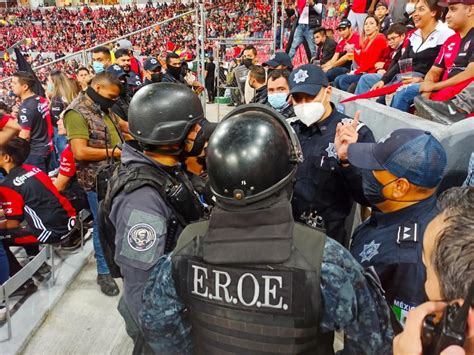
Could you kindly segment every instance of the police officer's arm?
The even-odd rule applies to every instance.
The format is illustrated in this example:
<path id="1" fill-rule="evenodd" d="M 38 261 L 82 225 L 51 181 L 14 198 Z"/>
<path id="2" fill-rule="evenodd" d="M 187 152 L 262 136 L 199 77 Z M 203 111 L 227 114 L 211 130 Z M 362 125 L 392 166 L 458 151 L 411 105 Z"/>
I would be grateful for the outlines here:
<path id="1" fill-rule="evenodd" d="M 347 151 L 350 144 L 358 142 L 361 143 L 371 143 L 375 142 L 374 136 L 369 128 L 359 121 L 360 112 L 357 111 L 352 122 L 344 124 L 339 122 L 336 130 L 335 143 L 336 151 L 339 158 L 341 167 L 340 170 L 343 176 L 348 190 L 355 201 L 363 205 L 369 205 L 364 195 L 362 187 L 362 177 L 359 169 L 351 166 L 347 160 Z"/>
<path id="2" fill-rule="evenodd" d="M 5 144 L 12 138 L 17 135 L 21 131 L 21 127 L 13 116 L 5 115 L 1 118 L 0 123 L 0 145 L 4 145 Z"/>
<path id="3" fill-rule="evenodd" d="M 346 338 L 345 343 L 345 348 L 349 348 L 356 354 L 389 354 L 391 350 L 391 344 L 393 333 L 390 323 L 389 309 L 380 291 L 366 277 L 363 269 L 346 249 L 330 238 L 327 238 L 324 249 L 321 273 L 321 292 L 323 303 L 322 315 L 320 323 L 322 332 L 344 330 Z"/>

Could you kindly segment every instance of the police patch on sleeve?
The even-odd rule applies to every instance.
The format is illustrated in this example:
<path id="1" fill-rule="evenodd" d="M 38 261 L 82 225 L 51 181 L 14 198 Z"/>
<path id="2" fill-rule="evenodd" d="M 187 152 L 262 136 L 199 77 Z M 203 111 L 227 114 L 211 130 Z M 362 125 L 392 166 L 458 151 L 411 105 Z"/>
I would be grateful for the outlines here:
<path id="1" fill-rule="evenodd" d="M 164 216 L 147 213 L 139 210 L 133 209 L 128 218 L 127 226 L 122 235 L 122 239 L 117 241 L 117 248 L 119 252 L 116 258 L 120 262 L 136 268 L 146 269 L 155 263 L 164 251 L 166 231 L 166 220 Z"/>
<path id="2" fill-rule="evenodd" d="M 127 238 L 128 243 L 132 249 L 141 252 L 146 251 L 153 247 L 157 239 L 156 232 L 154 228 L 148 224 L 144 223 L 140 223 L 135 225 L 129 230 Z"/>

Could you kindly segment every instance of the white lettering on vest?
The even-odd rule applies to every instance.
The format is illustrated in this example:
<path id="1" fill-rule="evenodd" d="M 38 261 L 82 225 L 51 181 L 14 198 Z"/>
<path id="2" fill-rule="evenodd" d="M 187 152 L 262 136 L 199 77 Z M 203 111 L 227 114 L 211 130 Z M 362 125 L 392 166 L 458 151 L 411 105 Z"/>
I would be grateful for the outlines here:
<path id="1" fill-rule="evenodd" d="M 267 276 L 263 275 L 262 277 L 264 280 L 264 302 L 262 306 L 265 307 L 281 309 L 281 308 L 286 309 L 288 308 L 287 304 L 283 305 L 283 297 L 280 297 L 278 304 L 270 304 L 270 294 L 275 300 L 277 297 L 276 293 L 277 289 L 277 284 L 280 289 L 282 286 L 282 276 Z M 271 280 L 275 280 L 277 283 L 273 283 L 273 287 L 271 287 Z"/>
<path id="2" fill-rule="evenodd" d="M 229 295 L 228 289 L 227 288 L 230 284 L 231 283 L 231 279 L 230 275 L 226 272 L 217 270 L 212 270 L 215 275 L 215 294 L 212 298 L 210 297 L 208 298 L 220 301 L 224 300 L 221 298 L 220 294 L 220 290 L 222 287 L 224 294 L 225 302 L 229 303 L 233 301 L 233 297 Z M 223 284 L 220 283 L 220 275 L 224 275 L 226 279 L 225 283 Z"/>
<path id="3" fill-rule="evenodd" d="M 208 294 L 208 288 L 206 287 L 203 293 L 198 291 L 198 287 L 203 288 L 204 286 L 204 277 L 207 278 L 208 272 L 207 268 L 202 267 L 195 265 L 191 265 L 194 270 L 194 276 L 193 278 L 194 282 L 194 286 L 192 292 L 192 294 L 207 298 Z M 202 271 L 201 276 L 198 275 L 199 271 Z"/>
<path id="4" fill-rule="evenodd" d="M 239 279 L 237 286 L 237 295 L 239 300 L 243 305 L 248 307 L 252 306 L 257 303 L 258 298 L 260 289 L 259 290 L 259 285 L 258 281 L 254 275 L 250 273 L 244 273 Z M 244 280 L 247 276 L 251 277 L 254 283 L 254 293 L 252 301 L 248 303 L 244 300 L 243 295 L 242 289 Z M 257 306 L 258 308 L 258 303 Z"/>

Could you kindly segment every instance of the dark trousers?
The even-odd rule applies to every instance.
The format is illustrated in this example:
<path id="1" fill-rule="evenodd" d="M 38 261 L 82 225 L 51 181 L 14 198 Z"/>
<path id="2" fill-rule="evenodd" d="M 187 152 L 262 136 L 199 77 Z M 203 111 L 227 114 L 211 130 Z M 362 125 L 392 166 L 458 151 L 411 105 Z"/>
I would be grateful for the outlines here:
<path id="1" fill-rule="evenodd" d="M 137 323 L 133 317 L 122 295 L 117 308 L 117 309 L 124 320 L 127 334 L 131 337 L 134 343 L 134 346 L 132 355 L 152 354 L 153 353 L 150 348 L 146 344 L 144 338 Z"/>
<path id="2" fill-rule="evenodd" d="M 10 244 L 4 243 L 4 247 L 6 256 L 7 256 L 10 270 L 10 276 L 14 276 L 17 272 L 21 270 L 22 266 L 11 251 L 9 247 L 9 245 Z M 39 252 L 39 246 L 37 245 L 25 245 L 23 246 L 22 246 L 25 250 L 28 257 L 32 257 L 36 256 Z"/>
<path id="3" fill-rule="evenodd" d="M 215 95 L 215 89 L 214 80 L 210 81 L 206 81 L 205 83 L 205 86 L 207 91 L 208 97 L 208 101 L 212 103 L 213 101 L 214 103 Z"/>
<path id="4" fill-rule="evenodd" d="M 48 151 L 43 153 L 31 152 L 28 157 L 24 164 L 27 164 L 32 165 L 40 169 L 46 173 L 50 172 L 49 171 L 49 167 L 51 156 L 51 152 Z"/>

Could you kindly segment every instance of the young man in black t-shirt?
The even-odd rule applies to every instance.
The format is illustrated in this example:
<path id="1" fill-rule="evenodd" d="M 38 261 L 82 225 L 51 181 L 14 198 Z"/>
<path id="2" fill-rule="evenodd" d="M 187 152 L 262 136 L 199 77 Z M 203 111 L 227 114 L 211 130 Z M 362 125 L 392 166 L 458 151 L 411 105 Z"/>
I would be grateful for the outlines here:
<path id="1" fill-rule="evenodd" d="M 46 172 L 47 172 L 48 165 L 53 147 L 52 142 L 53 130 L 49 108 L 49 104 L 45 98 L 35 94 L 33 90 L 36 80 L 31 74 L 24 72 L 18 72 L 13 75 L 12 84 L 12 91 L 22 100 L 17 117 L 21 130 L 19 136 L 30 142 L 31 150 L 30 154 L 25 162 L 37 167 Z"/>

